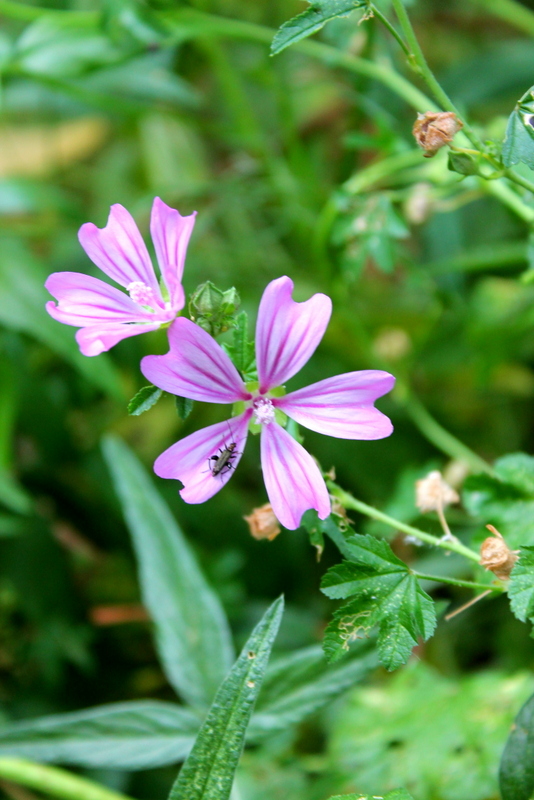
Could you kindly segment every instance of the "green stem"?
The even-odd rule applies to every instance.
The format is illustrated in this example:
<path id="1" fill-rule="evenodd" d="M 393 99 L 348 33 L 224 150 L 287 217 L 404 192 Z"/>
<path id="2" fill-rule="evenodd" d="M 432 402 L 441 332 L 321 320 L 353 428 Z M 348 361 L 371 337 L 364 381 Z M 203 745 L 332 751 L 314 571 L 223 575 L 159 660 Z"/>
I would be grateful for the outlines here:
<path id="1" fill-rule="evenodd" d="M 514 0 L 471 0 L 484 8 L 483 10 L 498 17 L 518 29 L 523 31 L 529 35 L 534 36 L 534 12 Z"/>
<path id="2" fill-rule="evenodd" d="M 63 800 L 131 800 L 128 796 L 118 793 L 87 779 L 79 777 L 67 771 L 53 767 L 47 766 L 24 759 L 0 757 L 0 778 L 11 781 Z"/>
<path id="3" fill-rule="evenodd" d="M 394 154 L 378 161 L 362 169 L 352 176 L 342 185 L 342 189 L 351 194 L 356 194 L 397 172 L 401 170 L 416 166 L 421 165 L 422 161 L 422 154 L 421 150 L 417 149 Z"/>
<path id="4" fill-rule="evenodd" d="M 358 511 L 371 518 L 384 523 L 395 529 L 414 537 L 427 544 L 439 547 L 448 551 L 454 551 L 478 563 L 480 559 L 479 554 L 457 541 L 445 541 L 419 529 L 400 521 L 357 499 L 333 482 L 328 481 L 328 487 L 330 491 L 340 502 L 344 508 Z"/>
<path id="5" fill-rule="evenodd" d="M 407 56 L 410 56 L 410 51 L 406 43 L 392 24 L 372 2 L 370 6 L 373 16 L 381 22 L 393 36 L 396 40 Z"/>
<path id="6" fill-rule="evenodd" d="M 0 0 L 0 15 L 10 18 L 30 22 L 44 16 L 60 18 L 67 18 L 70 20 L 75 20 L 84 25 L 90 23 L 94 23 L 98 18 L 97 12 L 91 12 L 64 10 L 27 5 L 17 0 Z"/>
<path id="7" fill-rule="evenodd" d="M 511 169 L 505 169 L 504 174 L 508 179 L 521 186 L 530 192 L 534 194 L 534 182 L 531 181 L 525 178 Z"/>
<path id="8" fill-rule="evenodd" d="M 401 401 L 409 416 L 424 436 L 440 450 L 453 458 L 465 462 L 474 473 L 484 472 L 493 475 L 493 469 L 488 463 L 461 441 L 439 424 L 416 397 L 409 395 Z"/>
<path id="9" fill-rule="evenodd" d="M 411 61 L 416 70 L 425 81 L 439 103 L 443 108 L 453 112 L 460 120 L 462 115 L 438 82 L 428 65 L 402 0 L 392 0 L 394 9 L 411 51 Z M 468 123 L 464 122 L 464 133 L 479 150 L 483 150 L 483 145 Z"/>
<path id="10" fill-rule="evenodd" d="M 527 262 L 527 243 L 523 241 L 512 241 L 478 247 L 454 257 L 422 265 L 421 270 L 423 274 L 428 273 L 435 275 L 445 274 L 453 272 L 473 272 L 496 268 L 511 267 L 516 267 Z"/>
<path id="11" fill-rule="evenodd" d="M 516 192 L 509 186 L 502 181 L 498 180 L 488 180 L 481 178 L 479 181 L 481 187 L 486 193 L 491 194 L 529 225 L 534 224 L 534 208 L 526 205 Z"/>
<path id="12" fill-rule="evenodd" d="M 442 576 L 431 575 L 414 571 L 413 574 L 419 579 L 430 580 L 435 582 L 444 583 L 456 586 L 469 588 L 476 590 L 488 591 L 489 590 L 501 593 L 505 591 L 505 587 L 492 584 L 484 584 Z"/>

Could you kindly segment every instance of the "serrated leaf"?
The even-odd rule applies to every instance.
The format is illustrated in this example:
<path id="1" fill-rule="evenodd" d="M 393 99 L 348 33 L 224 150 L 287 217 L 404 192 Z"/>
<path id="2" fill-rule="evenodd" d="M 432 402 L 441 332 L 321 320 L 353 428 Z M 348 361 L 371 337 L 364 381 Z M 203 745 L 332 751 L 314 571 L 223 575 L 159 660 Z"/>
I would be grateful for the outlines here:
<path id="1" fill-rule="evenodd" d="M 339 659 L 348 649 L 349 644 L 361 631 L 366 632 L 377 625 L 379 629 L 378 646 L 380 660 L 389 671 L 406 662 L 419 637 L 427 640 L 433 633 L 436 623 L 434 604 L 404 562 L 397 558 L 386 541 L 376 539 L 372 536 L 354 536 L 347 540 L 347 547 L 350 560 L 331 568 L 323 578 L 322 591 L 331 598 L 352 598 L 335 612 L 333 620 L 326 630 L 324 648 L 328 658 L 333 661 Z"/>
<path id="2" fill-rule="evenodd" d="M 175 404 L 178 415 L 180 419 L 184 420 L 188 418 L 191 413 L 194 406 L 194 401 L 188 398 L 177 396 L 175 398 Z"/>
<path id="3" fill-rule="evenodd" d="M 502 755 L 499 770 L 499 782 L 502 800 L 530 800 L 534 791 L 534 694 L 524 704 L 516 718 Z"/>
<path id="4" fill-rule="evenodd" d="M 192 751 L 181 770 L 169 796 L 169 800 L 226 800 L 230 795 L 235 771 L 243 748 L 246 731 L 255 701 L 260 690 L 274 640 L 277 634 L 283 610 L 283 597 L 271 605 L 248 639 L 238 659 L 216 694 L 213 704 L 199 733 Z"/>
<path id="5" fill-rule="evenodd" d="M 219 684 L 226 674 L 233 660 L 233 651 L 228 624 L 219 600 L 206 582 L 194 555 L 167 506 L 155 489 L 145 470 L 135 456 L 119 438 L 109 437 L 104 440 L 103 451 L 131 533 L 138 560 L 143 602 L 149 611 L 156 628 L 156 642 L 163 666 L 170 682 L 186 701 L 193 705 L 206 707 L 211 701 Z"/>
<path id="6" fill-rule="evenodd" d="M 276 55 L 289 46 L 317 32 L 328 22 L 338 17 L 345 17 L 358 8 L 369 8 L 368 0 L 313 0 L 310 7 L 300 14 L 284 23 L 276 34 L 271 45 L 271 54 Z"/>
<path id="7" fill-rule="evenodd" d="M 534 87 L 531 87 L 519 101 L 509 118 L 502 150 L 502 161 L 505 166 L 509 167 L 521 161 L 527 164 L 530 168 L 534 170 L 534 130 L 533 126 L 534 116 L 534 105 L 533 101 L 534 95 Z"/>
<path id="8" fill-rule="evenodd" d="M 149 385 L 140 389 L 136 394 L 129 402 L 127 408 L 129 415 L 137 416 L 140 415 L 154 406 L 163 394 L 162 390 L 153 385 Z"/>
<path id="9" fill-rule="evenodd" d="M 534 497 L 534 457 L 523 453 L 513 453 L 502 457 L 496 461 L 494 466 L 496 475 L 504 482 L 512 486 L 529 497 Z"/>
<path id="10" fill-rule="evenodd" d="M 76 712 L 43 717 L 13 724 L 0 728 L 0 757 L 13 756 L 51 763 L 62 763 L 91 768 L 109 768 L 129 770 L 149 769 L 175 762 L 186 757 L 191 748 L 200 725 L 200 719 L 196 714 L 176 704 L 157 701 L 136 701 L 101 706 Z"/>
<path id="11" fill-rule="evenodd" d="M 512 569 L 508 586 L 508 593 L 510 600 L 511 609 L 516 617 L 524 622 L 534 615 L 534 546 L 526 546 L 520 548 L 520 554 L 519 559 Z"/>

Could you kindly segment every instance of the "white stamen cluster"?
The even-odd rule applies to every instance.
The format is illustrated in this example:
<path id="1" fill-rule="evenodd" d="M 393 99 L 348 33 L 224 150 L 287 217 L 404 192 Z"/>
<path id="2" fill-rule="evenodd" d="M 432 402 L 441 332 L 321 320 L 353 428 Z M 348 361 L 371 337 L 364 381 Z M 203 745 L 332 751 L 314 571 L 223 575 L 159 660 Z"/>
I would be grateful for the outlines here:
<path id="1" fill-rule="evenodd" d="M 271 399 L 261 397 L 254 400 L 253 404 L 254 412 L 254 422 L 257 424 L 269 424 L 275 419 L 275 409 Z"/>
<path id="2" fill-rule="evenodd" d="M 127 286 L 127 290 L 132 300 L 140 305 L 152 308 L 155 306 L 155 300 L 152 288 L 140 281 L 134 281 Z"/>

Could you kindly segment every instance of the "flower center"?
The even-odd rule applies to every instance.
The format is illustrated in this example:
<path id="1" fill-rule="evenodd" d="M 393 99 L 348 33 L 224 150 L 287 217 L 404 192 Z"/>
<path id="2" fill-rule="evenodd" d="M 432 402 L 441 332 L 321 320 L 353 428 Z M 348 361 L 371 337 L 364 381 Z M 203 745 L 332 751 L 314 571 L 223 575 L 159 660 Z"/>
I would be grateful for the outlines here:
<path id="1" fill-rule="evenodd" d="M 271 400 L 267 398 L 260 397 L 253 400 L 254 416 L 254 423 L 259 424 L 270 424 L 275 418 L 275 408 Z"/>
<path id="2" fill-rule="evenodd" d="M 147 306 L 151 309 L 154 309 L 157 304 L 152 288 L 140 281 L 134 281 L 127 286 L 127 290 L 132 300 L 136 303 L 143 306 Z"/>

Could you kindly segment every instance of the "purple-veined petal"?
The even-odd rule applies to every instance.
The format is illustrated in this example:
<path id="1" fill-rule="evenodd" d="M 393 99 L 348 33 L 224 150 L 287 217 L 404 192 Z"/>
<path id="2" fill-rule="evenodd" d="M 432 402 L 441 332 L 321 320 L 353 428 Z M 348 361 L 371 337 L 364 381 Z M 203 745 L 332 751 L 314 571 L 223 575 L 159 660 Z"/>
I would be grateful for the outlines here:
<path id="1" fill-rule="evenodd" d="M 157 322 L 150 324 L 128 324 L 117 322 L 112 322 L 93 325 L 81 328 L 77 331 L 75 337 L 78 344 L 83 355 L 88 356 L 95 356 L 108 350 L 120 341 L 126 338 L 155 330 L 159 327 L 161 323 Z"/>
<path id="2" fill-rule="evenodd" d="M 330 515 L 331 507 L 328 492 L 323 478 L 317 465 L 309 453 L 280 426 L 273 422 L 262 427 L 261 438 L 261 460 L 264 479 L 269 500 L 276 516 L 283 526 L 292 530 L 299 527 L 303 513 L 310 508 L 315 508 L 321 520 Z"/>
<path id="3" fill-rule="evenodd" d="M 171 299 L 171 304 L 175 310 L 180 310 L 185 302 L 183 289 L 181 283 L 188 244 L 195 223 L 196 211 L 188 216 L 183 216 L 176 210 L 166 205 L 160 198 L 156 197 L 153 203 L 150 226 L 151 234 L 160 268 Z"/>
<path id="4" fill-rule="evenodd" d="M 195 400 L 216 403 L 231 403 L 251 398 L 250 393 L 246 391 L 244 384 L 236 368 L 217 342 L 205 331 L 185 317 L 179 317 L 172 324 L 168 332 L 170 351 L 162 356 L 146 356 L 141 363 L 141 372 L 153 384 L 173 394 Z"/>
<path id="5" fill-rule="evenodd" d="M 261 394 L 283 383 L 297 373 L 312 355 L 323 336 L 330 318 L 332 305 L 330 298 L 323 294 L 316 294 L 306 301 L 299 303 L 292 300 L 293 283 L 289 277 L 281 277 L 268 285 L 263 294 L 259 310 L 256 329 L 256 351 Z"/>
<path id="6" fill-rule="evenodd" d="M 242 455 L 246 442 L 248 431 L 248 422 L 252 413 L 250 409 L 239 416 L 199 430 L 174 444 L 159 456 L 154 465 L 154 470 L 159 477 L 180 480 L 185 487 L 179 493 L 185 502 L 193 504 L 203 503 L 219 491 L 230 478 Z M 213 476 L 213 470 L 217 464 L 217 460 L 212 460 L 215 455 L 219 459 L 228 455 L 231 449 L 232 453 L 226 466 L 217 474 Z"/>
<path id="7" fill-rule="evenodd" d="M 153 315 L 144 310 L 123 292 L 99 279 L 84 274 L 71 272 L 61 272 L 50 275 L 45 284 L 45 288 L 57 299 L 58 305 L 51 301 L 46 304 L 47 311 L 57 320 L 65 324 L 84 326 L 113 321 L 117 322 L 150 321 L 154 319 Z"/>
<path id="8" fill-rule="evenodd" d="M 393 428 L 390 419 L 372 405 L 375 400 L 391 390 L 396 379 L 388 373 L 380 370 L 364 370 L 343 374 L 318 382 L 280 398 L 273 398 L 273 404 L 297 422 L 310 429 L 323 434 L 339 438 L 369 440 L 384 438 L 392 433 Z"/>
<path id="9" fill-rule="evenodd" d="M 131 214 L 120 203 L 111 206 L 107 225 L 101 229 L 91 223 L 82 224 L 78 234 L 80 243 L 89 257 L 101 270 L 118 283 L 126 288 L 132 283 L 140 282 L 151 289 L 157 306 L 164 307 L 160 289 L 146 246 Z"/>

